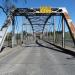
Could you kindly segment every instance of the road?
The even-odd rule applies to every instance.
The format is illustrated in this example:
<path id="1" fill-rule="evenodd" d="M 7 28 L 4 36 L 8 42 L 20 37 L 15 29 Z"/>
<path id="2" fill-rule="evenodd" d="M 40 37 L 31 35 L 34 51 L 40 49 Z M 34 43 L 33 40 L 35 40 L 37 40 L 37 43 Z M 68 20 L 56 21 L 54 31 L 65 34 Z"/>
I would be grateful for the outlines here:
<path id="1" fill-rule="evenodd" d="M 33 42 L 34 43 L 32 43 L 25 45 L 19 46 L 11 49 L 13 50 L 11 51 L 10 52 L 5 54 L 4 56 L 0 57 L 0 75 L 75 75 L 75 58 L 72 56 L 65 53 L 63 53 L 56 50 L 61 50 L 59 49 L 58 49 L 52 46 L 47 44 L 48 43 L 42 42 L 40 43 L 43 45 L 51 47 L 49 48 L 51 49 L 44 47 L 43 47 Z"/>

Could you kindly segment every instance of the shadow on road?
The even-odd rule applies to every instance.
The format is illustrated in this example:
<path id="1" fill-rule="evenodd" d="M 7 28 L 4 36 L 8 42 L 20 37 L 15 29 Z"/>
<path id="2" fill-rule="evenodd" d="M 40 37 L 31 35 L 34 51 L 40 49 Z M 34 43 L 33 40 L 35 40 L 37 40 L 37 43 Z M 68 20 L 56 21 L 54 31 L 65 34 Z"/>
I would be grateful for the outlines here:
<path id="1" fill-rule="evenodd" d="M 35 42 L 42 47 L 43 47 L 56 51 L 70 55 L 74 57 L 75 59 L 75 52 L 71 51 L 72 50 L 65 49 L 61 47 L 55 45 L 48 42 L 45 43 L 49 43 L 49 44 L 54 46 L 59 49 L 56 49 L 52 47 L 45 46 L 40 43 L 37 41 Z"/>
<path id="2" fill-rule="evenodd" d="M 36 41 L 35 43 L 23 44 L 22 47 L 41 47 L 41 46 L 36 44 Z"/>
<path id="3" fill-rule="evenodd" d="M 40 46 L 32 45 L 34 46 L 27 45 L 29 46 L 22 46 L 25 47 L 42 47 Z"/>
<path id="4" fill-rule="evenodd" d="M 4 47 L 2 47 L 0 51 L 0 53 L 6 48 Z"/>

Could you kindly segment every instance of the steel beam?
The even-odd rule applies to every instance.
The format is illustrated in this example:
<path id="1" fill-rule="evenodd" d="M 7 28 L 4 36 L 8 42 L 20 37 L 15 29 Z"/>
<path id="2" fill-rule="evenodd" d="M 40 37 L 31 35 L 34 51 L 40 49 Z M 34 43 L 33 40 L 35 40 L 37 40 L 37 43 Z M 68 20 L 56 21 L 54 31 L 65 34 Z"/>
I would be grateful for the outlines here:
<path id="1" fill-rule="evenodd" d="M 13 48 L 16 44 L 16 39 L 15 28 L 15 18 L 13 18 L 12 23 L 12 46 Z"/>
<path id="2" fill-rule="evenodd" d="M 55 23 L 56 24 L 55 20 L 55 16 L 53 16 L 53 23 L 54 21 L 53 25 L 54 24 L 53 30 L 54 28 L 54 43 L 55 45 L 56 34 L 55 36 L 56 31 L 56 27 Z"/>
<path id="3" fill-rule="evenodd" d="M 23 24 L 22 26 L 21 37 L 21 42 L 23 45 Z"/>
<path id="4" fill-rule="evenodd" d="M 64 26 L 65 28 L 64 23 L 64 19 L 62 15 L 62 46 L 64 49 L 65 45 L 65 39 L 64 38 L 65 30 Z"/>
<path id="5" fill-rule="evenodd" d="M 32 28 L 32 29 L 34 33 L 33 25 L 31 21 L 28 17 L 29 16 L 25 16 L 28 20 Z"/>
<path id="6" fill-rule="evenodd" d="M 71 22 L 71 24 L 68 22 L 69 19 L 68 18 L 69 17 L 68 15 L 67 16 L 65 14 L 62 15 L 66 23 L 73 41 L 74 42 L 74 46 L 75 46 L 75 39 L 71 29 L 70 26 L 72 26 L 73 23 Z M 67 16 L 68 16 L 68 17 Z M 73 27 L 74 28 L 74 27 Z"/>
<path id="7" fill-rule="evenodd" d="M 62 12 L 63 11 L 58 8 L 51 8 L 53 12 L 51 13 L 40 13 L 40 8 L 32 8 L 34 9 L 26 8 L 17 8 L 14 13 L 16 16 L 22 16 L 29 15 L 34 16 L 32 15 L 36 16 L 40 16 L 51 15 L 49 14 L 54 15 L 60 15 Z M 39 13 L 38 14 L 38 12 L 39 12 Z"/>
<path id="8" fill-rule="evenodd" d="M 42 32 L 43 32 L 46 24 L 48 20 L 51 16 L 52 15 L 49 15 L 45 22 L 43 26 Z"/>

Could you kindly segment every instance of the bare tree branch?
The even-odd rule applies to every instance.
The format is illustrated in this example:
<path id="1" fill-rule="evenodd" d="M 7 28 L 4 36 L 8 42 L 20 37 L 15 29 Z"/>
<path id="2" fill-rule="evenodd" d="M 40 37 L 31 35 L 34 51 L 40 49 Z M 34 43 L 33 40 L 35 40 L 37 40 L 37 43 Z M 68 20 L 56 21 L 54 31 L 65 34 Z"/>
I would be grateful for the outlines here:
<path id="1" fill-rule="evenodd" d="M 16 3 L 20 1 L 23 2 L 27 3 L 27 0 L 2 0 L 3 3 L 1 7 L 0 5 L 0 7 L 6 15 L 10 15 L 9 14 L 13 6 L 15 7 L 16 6 L 12 3 L 15 2 Z"/>
<path id="2" fill-rule="evenodd" d="M 5 14 L 7 15 L 7 14 L 3 7 L 1 5 L 0 7 Z"/>

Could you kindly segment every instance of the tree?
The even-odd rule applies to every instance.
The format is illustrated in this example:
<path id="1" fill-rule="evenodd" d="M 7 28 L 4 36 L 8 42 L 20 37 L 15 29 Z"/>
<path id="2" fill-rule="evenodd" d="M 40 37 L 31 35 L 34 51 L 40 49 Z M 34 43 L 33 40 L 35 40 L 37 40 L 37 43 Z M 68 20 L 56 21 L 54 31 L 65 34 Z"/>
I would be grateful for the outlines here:
<path id="1" fill-rule="evenodd" d="M 2 5 L 0 5 L 0 7 L 7 16 L 9 14 L 11 9 L 14 7 L 16 7 L 16 4 L 15 6 L 14 2 L 17 3 L 19 1 L 27 3 L 26 2 L 28 1 L 24 0 L 2 0 Z"/>

